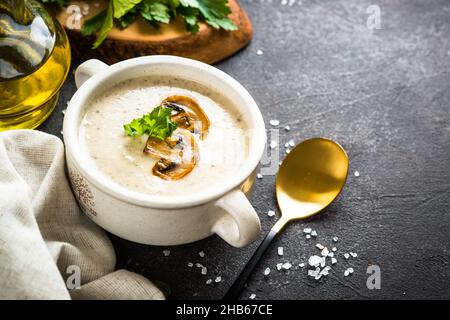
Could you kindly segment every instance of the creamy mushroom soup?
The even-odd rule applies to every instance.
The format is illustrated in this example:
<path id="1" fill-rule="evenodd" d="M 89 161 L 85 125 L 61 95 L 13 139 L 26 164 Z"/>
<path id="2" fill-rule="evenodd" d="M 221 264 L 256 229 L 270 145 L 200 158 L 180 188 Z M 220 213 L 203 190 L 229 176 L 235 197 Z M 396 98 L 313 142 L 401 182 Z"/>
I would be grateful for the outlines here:
<path id="1" fill-rule="evenodd" d="M 245 122 L 236 107 L 224 96 L 194 82 L 164 77 L 128 80 L 100 93 L 91 100 L 80 126 L 79 135 L 80 144 L 98 169 L 105 175 L 118 184 L 141 193 L 156 195 L 184 195 L 193 193 L 219 183 L 237 172 L 247 157 L 248 147 Z M 171 120 L 177 123 L 177 129 L 166 139 L 153 138 L 146 134 L 130 137 L 124 129 L 124 125 L 150 112 L 157 106 L 170 109 Z"/>

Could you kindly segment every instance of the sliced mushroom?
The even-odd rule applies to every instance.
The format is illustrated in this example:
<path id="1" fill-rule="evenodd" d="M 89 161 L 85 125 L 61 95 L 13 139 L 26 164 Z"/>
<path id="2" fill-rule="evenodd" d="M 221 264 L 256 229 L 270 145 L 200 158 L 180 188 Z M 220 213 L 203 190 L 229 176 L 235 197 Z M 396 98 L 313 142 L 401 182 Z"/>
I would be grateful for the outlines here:
<path id="1" fill-rule="evenodd" d="M 149 155 L 156 159 L 165 158 L 176 161 L 179 157 L 180 148 L 178 145 L 180 142 L 181 137 L 174 134 L 172 136 L 163 140 L 151 137 L 148 138 L 146 145 L 143 152 Z"/>
<path id="2" fill-rule="evenodd" d="M 195 137 L 188 130 L 182 129 L 177 129 L 172 136 L 163 140 L 151 137 L 148 140 L 144 152 L 157 159 L 157 161 L 152 170 L 153 174 L 165 180 L 178 180 L 182 178 L 192 171 L 196 164 L 198 159 L 198 147 L 195 141 Z"/>
<path id="3" fill-rule="evenodd" d="M 174 95 L 164 99 L 161 105 L 168 108 L 172 109 L 172 115 L 171 119 L 178 124 L 179 128 L 186 129 L 195 134 L 199 134 L 202 140 L 207 134 L 209 129 L 210 123 L 209 119 L 197 102 L 190 97 L 178 95 Z"/>
<path id="4" fill-rule="evenodd" d="M 207 135 L 210 126 L 210 122 L 207 116 L 197 102 L 187 96 L 175 95 L 167 98 L 162 101 L 161 106 L 172 109 L 171 120 L 178 124 L 178 129 L 173 133 L 171 137 L 162 140 L 150 137 L 147 141 L 144 152 L 158 160 L 152 170 L 153 174 L 165 180 L 177 180 L 182 178 L 193 170 L 199 158 L 199 153 L 194 134 L 198 134 L 201 140 Z"/>

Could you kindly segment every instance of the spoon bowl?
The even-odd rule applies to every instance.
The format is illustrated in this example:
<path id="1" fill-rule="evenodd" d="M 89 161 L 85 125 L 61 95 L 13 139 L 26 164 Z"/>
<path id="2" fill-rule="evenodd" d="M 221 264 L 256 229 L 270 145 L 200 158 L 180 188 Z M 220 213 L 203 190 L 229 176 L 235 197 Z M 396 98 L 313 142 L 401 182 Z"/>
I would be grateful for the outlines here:
<path id="1" fill-rule="evenodd" d="M 311 216 L 319 212 L 328 206 L 339 194 L 345 184 L 348 172 L 349 159 L 346 153 L 340 145 L 330 140 L 322 138 L 312 138 L 301 143 L 296 146 L 283 161 L 279 170 L 276 180 L 276 193 L 278 204 L 283 216 L 284 220 L 303 219 Z"/>

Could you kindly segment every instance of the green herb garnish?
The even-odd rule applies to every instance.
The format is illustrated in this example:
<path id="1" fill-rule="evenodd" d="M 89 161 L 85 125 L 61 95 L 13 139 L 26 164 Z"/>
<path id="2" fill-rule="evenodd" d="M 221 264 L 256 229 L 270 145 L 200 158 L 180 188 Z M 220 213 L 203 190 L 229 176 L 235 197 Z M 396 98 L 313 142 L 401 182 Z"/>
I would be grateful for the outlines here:
<path id="1" fill-rule="evenodd" d="M 157 138 L 162 140 L 166 138 L 171 136 L 173 132 L 178 126 L 176 123 L 171 120 L 171 109 L 158 106 L 149 113 L 140 118 L 132 120 L 129 124 L 124 125 L 124 129 L 127 135 L 131 137 L 138 136 L 146 134 L 152 137 Z"/>
<path id="2" fill-rule="evenodd" d="M 187 30 L 191 32 L 198 32 L 199 28 L 198 21 L 205 21 L 207 24 L 216 29 L 222 29 L 230 31 L 237 30 L 237 26 L 233 22 L 228 16 L 231 12 L 228 4 L 228 0 L 109 0 L 109 4 L 107 8 L 88 20 L 84 22 L 81 32 L 85 36 L 97 34 L 97 39 L 93 45 L 94 49 L 98 47 L 105 39 L 115 23 L 121 28 L 127 28 L 136 18 L 139 15 L 152 26 L 157 28 L 159 23 L 169 23 L 174 17 L 181 17 L 186 23 Z M 41 0 L 41 2 L 53 2 L 61 4 L 68 4 L 68 0 Z"/>

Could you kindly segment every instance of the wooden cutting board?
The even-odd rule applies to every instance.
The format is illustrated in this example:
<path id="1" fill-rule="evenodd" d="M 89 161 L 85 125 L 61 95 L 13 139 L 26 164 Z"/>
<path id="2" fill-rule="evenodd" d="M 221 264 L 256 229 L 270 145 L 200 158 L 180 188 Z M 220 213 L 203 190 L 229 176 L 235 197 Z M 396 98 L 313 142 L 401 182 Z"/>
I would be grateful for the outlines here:
<path id="1" fill-rule="evenodd" d="M 200 23 L 200 31 L 194 34 L 188 32 L 184 22 L 177 18 L 169 24 L 161 24 L 157 31 L 141 18 L 124 30 L 114 27 L 100 47 L 95 50 L 91 49 L 95 37 L 83 37 L 76 27 L 71 29 L 67 26 L 72 25 L 76 14 L 76 7 L 68 7 L 61 10 L 49 9 L 65 28 L 70 40 L 72 51 L 72 56 L 75 63 L 92 58 L 99 59 L 110 64 L 126 59 L 141 56 L 159 54 L 175 55 L 199 60 L 211 64 L 217 62 L 234 54 L 250 42 L 253 32 L 251 21 L 236 0 L 229 0 L 229 4 L 232 11 L 230 17 L 238 27 L 237 31 L 230 32 L 223 30 L 215 30 L 204 23 Z M 85 20 L 107 7 L 107 0 L 98 0 L 94 1 L 70 1 L 72 5 L 76 5 L 80 8 L 82 13 L 81 24 Z"/>

